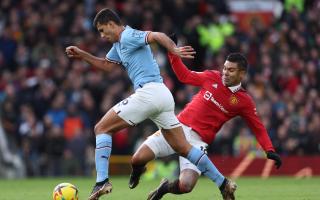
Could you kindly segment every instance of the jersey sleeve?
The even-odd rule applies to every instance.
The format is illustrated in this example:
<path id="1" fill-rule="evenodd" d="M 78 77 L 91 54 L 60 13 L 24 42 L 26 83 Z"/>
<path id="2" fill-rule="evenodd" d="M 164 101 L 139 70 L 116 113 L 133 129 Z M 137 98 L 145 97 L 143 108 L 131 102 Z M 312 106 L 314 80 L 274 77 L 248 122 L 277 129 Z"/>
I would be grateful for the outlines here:
<path id="1" fill-rule="evenodd" d="M 256 110 L 256 106 L 251 97 L 248 94 L 248 97 L 245 103 L 247 105 L 243 110 L 241 113 L 241 117 L 243 117 L 250 128 L 253 132 L 257 140 L 266 153 L 268 151 L 275 151 L 269 136 L 265 127 L 262 123 L 259 116 L 258 115 Z"/>
<path id="2" fill-rule="evenodd" d="M 134 29 L 130 29 L 123 32 L 121 36 L 121 44 L 122 44 L 128 49 L 134 49 L 138 48 L 142 46 L 148 45 L 147 38 L 150 32 L 148 31 L 142 31 Z"/>
<path id="3" fill-rule="evenodd" d="M 121 60 L 114 46 L 109 50 L 109 51 L 106 56 L 105 58 L 110 62 L 117 64 L 121 64 Z"/>
<path id="4" fill-rule="evenodd" d="M 206 79 L 207 75 L 207 73 L 205 72 L 197 72 L 189 70 L 184 64 L 179 56 L 173 54 L 169 52 L 168 55 L 171 66 L 174 72 L 179 80 L 180 81 L 184 83 L 196 86 L 202 86 Z"/>

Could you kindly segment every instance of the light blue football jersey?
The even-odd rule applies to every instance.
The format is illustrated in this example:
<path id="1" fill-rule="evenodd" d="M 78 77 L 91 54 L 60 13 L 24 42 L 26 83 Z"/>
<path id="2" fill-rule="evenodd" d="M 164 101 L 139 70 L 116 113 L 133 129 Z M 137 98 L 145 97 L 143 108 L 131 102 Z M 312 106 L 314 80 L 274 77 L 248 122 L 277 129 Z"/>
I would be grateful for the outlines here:
<path id="1" fill-rule="evenodd" d="M 141 87 L 145 84 L 151 82 L 157 82 L 162 83 L 163 81 L 160 72 L 159 67 L 156 61 L 153 56 L 150 46 L 147 42 L 147 36 L 149 32 L 142 31 L 133 29 L 130 26 L 126 26 L 120 37 L 120 42 L 114 43 L 112 47 L 107 54 L 106 58 L 108 61 L 123 65 L 127 72 L 134 86 L 134 89 Z"/>

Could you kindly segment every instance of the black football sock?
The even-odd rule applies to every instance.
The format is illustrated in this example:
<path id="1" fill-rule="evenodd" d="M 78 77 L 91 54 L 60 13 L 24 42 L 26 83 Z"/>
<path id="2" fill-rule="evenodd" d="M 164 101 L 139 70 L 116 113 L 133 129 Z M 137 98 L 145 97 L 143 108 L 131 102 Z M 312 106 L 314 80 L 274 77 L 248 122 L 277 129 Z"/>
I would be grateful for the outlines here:
<path id="1" fill-rule="evenodd" d="M 223 182 L 219 188 L 221 192 L 222 191 L 223 191 L 225 187 L 226 183 L 227 185 L 227 180 L 228 179 L 224 178 Z"/>
<path id="2" fill-rule="evenodd" d="M 132 165 L 132 174 L 135 175 L 141 175 L 143 173 L 145 166 L 146 165 Z"/>
<path id="3" fill-rule="evenodd" d="M 110 180 L 107 178 L 105 180 L 100 182 L 96 182 L 96 185 L 100 186 L 104 184 Z"/>

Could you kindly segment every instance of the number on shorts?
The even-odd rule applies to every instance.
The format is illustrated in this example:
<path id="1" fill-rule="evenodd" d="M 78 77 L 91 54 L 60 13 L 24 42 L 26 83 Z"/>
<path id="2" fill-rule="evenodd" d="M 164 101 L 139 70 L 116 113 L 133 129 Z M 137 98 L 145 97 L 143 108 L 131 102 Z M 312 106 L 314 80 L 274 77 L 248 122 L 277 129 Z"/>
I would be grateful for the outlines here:
<path id="1" fill-rule="evenodd" d="M 206 155 L 207 153 L 207 147 L 205 146 L 200 146 L 200 150 L 204 152 Z"/>

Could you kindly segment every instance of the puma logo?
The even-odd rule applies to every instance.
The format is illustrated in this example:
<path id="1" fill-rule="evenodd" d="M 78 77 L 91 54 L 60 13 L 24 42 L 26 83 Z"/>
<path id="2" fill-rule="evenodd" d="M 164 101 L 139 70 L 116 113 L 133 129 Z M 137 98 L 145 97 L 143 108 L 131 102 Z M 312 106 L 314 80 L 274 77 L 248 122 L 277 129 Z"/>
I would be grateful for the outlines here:
<path id="1" fill-rule="evenodd" d="M 204 174 L 208 172 L 210 170 L 206 168 L 202 173 Z"/>
<path id="2" fill-rule="evenodd" d="M 110 158 L 107 156 L 103 156 L 105 155 L 101 156 L 101 158 L 104 158 L 108 160 Z"/>

